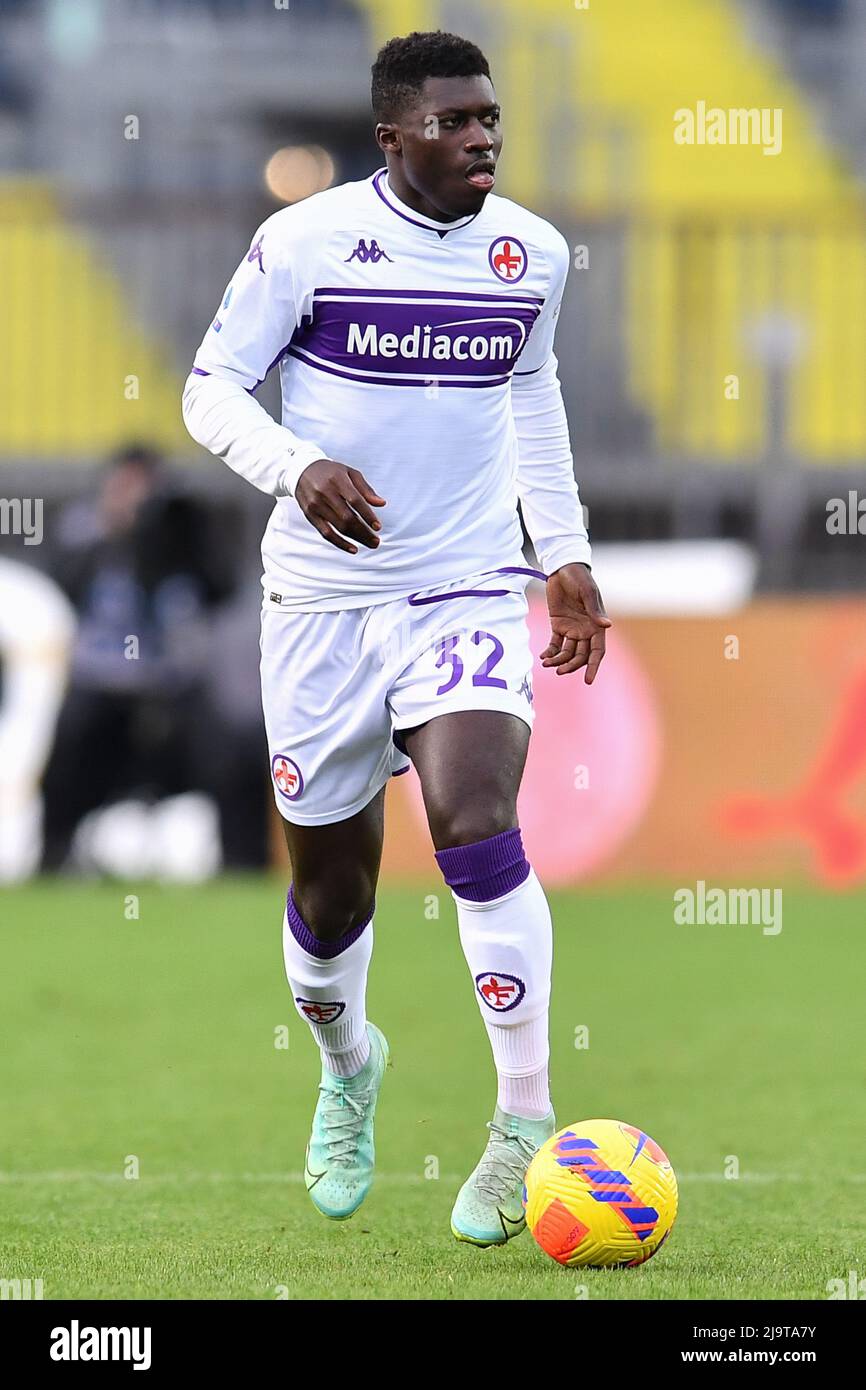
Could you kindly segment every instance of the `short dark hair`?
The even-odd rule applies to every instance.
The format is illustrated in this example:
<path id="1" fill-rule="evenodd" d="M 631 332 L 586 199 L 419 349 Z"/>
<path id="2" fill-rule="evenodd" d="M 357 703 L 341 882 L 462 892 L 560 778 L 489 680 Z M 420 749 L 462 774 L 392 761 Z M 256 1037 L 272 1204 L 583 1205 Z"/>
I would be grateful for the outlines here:
<path id="1" fill-rule="evenodd" d="M 426 79 L 430 77 L 449 77 L 490 76 L 488 61 L 481 50 L 472 42 L 454 34 L 439 30 L 430 32 L 413 32 L 405 36 L 392 38 L 380 50 L 372 67 L 371 97 L 374 116 L 379 121 L 392 120 L 406 104 L 418 96 Z"/>

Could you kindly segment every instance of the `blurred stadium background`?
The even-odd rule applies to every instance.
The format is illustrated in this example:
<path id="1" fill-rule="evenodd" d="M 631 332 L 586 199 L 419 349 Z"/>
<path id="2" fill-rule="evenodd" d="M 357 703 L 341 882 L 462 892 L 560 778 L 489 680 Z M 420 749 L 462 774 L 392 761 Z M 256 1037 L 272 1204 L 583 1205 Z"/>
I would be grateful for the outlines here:
<path id="1" fill-rule="evenodd" d="M 0 876 L 11 882 L 44 868 L 192 878 L 282 861 L 269 803 L 257 686 L 258 539 L 270 504 L 187 438 L 178 399 L 193 352 L 254 227 L 277 206 L 379 167 L 369 119 L 369 62 L 382 39 L 413 28 L 454 27 L 487 50 L 505 115 L 500 191 L 552 218 L 576 250 L 557 345 L 579 479 L 597 549 L 597 573 L 616 625 L 609 662 L 595 691 L 539 679 L 537 727 L 520 811 L 531 852 L 550 883 L 723 875 L 751 883 L 793 874 L 834 889 L 866 880 L 866 537 L 855 528 L 866 452 L 866 88 L 866 7 L 851 0 L 576 0 L 440 0 L 0 0 L 0 253 L 4 270 L 0 434 L 0 645 Z M 783 111 L 782 151 L 675 143 L 673 112 L 698 104 Z M 416 786 L 392 787 L 385 878 L 425 875 L 432 859 Z M 842 535 L 827 526 L 834 497 L 854 516 Z M 45 504 L 39 536 L 22 534 L 36 500 Z M 544 606 L 534 593 L 537 647 L 543 646 Z"/>

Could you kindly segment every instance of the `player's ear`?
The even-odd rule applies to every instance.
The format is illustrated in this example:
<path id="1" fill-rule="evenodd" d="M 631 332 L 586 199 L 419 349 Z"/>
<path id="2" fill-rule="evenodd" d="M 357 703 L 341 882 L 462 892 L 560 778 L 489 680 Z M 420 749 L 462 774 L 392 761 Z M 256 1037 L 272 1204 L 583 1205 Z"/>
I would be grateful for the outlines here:
<path id="1" fill-rule="evenodd" d="M 399 127 L 394 124 L 386 123 L 378 123 L 375 129 L 375 136 L 378 146 L 386 153 L 398 154 L 402 153 L 402 142 Z"/>

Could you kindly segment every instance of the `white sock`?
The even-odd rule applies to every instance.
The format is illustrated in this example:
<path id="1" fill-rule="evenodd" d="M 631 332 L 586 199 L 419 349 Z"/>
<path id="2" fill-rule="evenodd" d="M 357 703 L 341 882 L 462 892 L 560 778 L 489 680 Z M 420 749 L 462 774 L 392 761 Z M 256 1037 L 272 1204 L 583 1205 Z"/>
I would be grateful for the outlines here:
<path id="1" fill-rule="evenodd" d="M 345 1078 L 353 1076 L 362 1070 L 370 1055 L 370 1043 L 366 1028 L 366 980 L 373 947 L 373 924 L 371 919 L 359 933 L 349 933 L 352 942 L 330 957 L 321 957 L 305 947 L 321 948 L 300 918 L 292 900 L 283 921 L 283 949 L 286 974 L 298 1012 L 308 1024 L 319 1047 L 324 1066 L 335 1075 Z M 289 910 L 293 915 L 294 932 L 289 922 Z"/>
<path id="2" fill-rule="evenodd" d="M 552 923 L 548 902 L 537 876 L 531 868 L 528 877 L 516 889 L 489 901 L 474 902 L 455 895 L 461 945 L 475 985 L 475 992 L 489 1038 L 497 1071 L 499 1106 L 508 1113 L 536 1120 L 550 1114 L 548 1021 L 552 963 Z"/>
<path id="3" fill-rule="evenodd" d="M 497 1067 L 497 1105 L 507 1113 L 537 1120 L 550 1114 L 548 1016 L 546 1012 L 533 1020 L 507 1027 L 501 1027 L 485 1019 Z"/>

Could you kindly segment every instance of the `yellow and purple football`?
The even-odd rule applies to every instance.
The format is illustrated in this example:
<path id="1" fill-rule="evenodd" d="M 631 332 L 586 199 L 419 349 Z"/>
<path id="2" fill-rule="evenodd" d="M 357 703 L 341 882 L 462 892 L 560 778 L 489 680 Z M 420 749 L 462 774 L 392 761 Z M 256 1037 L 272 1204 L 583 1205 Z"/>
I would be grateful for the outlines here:
<path id="1" fill-rule="evenodd" d="M 541 1250 L 566 1266 L 612 1267 L 640 1265 L 657 1252 L 671 1231 L 678 1209 L 677 1180 L 670 1162 L 661 1147 L 639 1128 L 615 1120 L 597 1119 L 577 1123 L 559 1131 L 538 1150 L 526 1173 L 523 1195 L 527 1224 Z"/>

